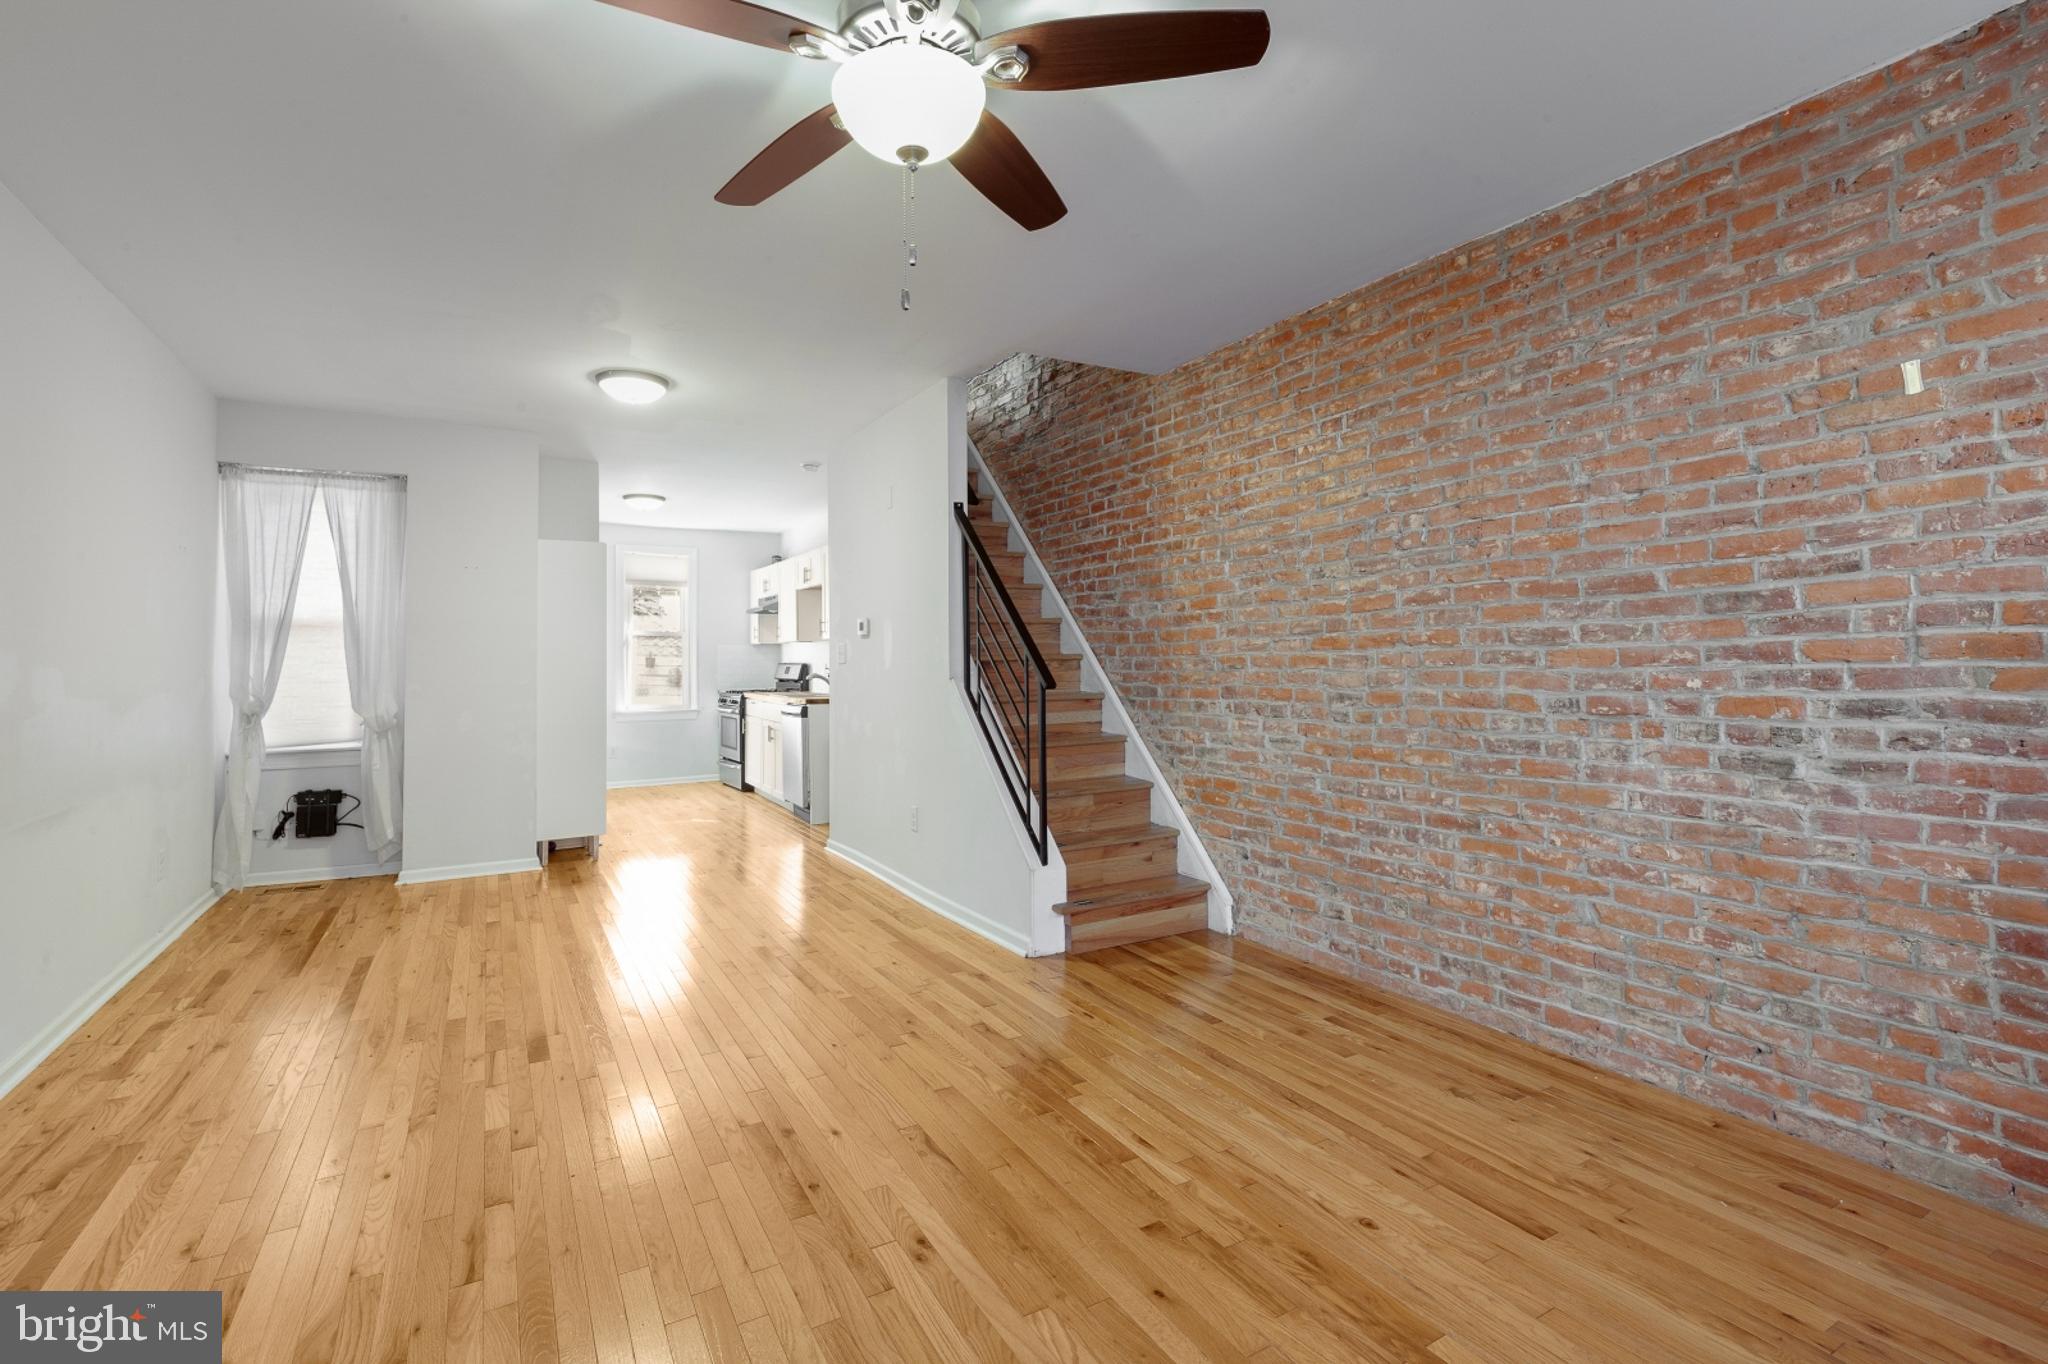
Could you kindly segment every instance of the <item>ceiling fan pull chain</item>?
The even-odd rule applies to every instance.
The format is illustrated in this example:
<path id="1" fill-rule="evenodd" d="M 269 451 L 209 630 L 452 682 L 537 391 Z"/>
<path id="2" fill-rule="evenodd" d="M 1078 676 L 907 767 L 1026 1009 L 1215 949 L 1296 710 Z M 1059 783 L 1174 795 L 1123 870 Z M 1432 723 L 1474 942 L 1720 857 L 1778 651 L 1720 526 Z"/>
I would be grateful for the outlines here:
<path id="1" fill-rule="evenodd" d="M 902 244 L 904 248 L 904 261 L 900 294 L 901 311 L 907 312 L 911 310 L 910 272 L 918 265 L 915 219 L 916 199 L 915 173 L 917 168 L 915 164 L 906 162 L 903 167 L 902 190 L 903 220 Z"/>

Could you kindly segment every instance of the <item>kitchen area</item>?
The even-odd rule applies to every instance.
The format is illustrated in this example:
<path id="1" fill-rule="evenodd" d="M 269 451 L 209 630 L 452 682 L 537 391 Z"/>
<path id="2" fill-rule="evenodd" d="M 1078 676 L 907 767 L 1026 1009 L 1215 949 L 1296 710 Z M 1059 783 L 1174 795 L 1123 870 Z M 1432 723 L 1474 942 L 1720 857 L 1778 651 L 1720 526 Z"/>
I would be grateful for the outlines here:
<path id="1" fill-rule="evenodd" d="M 717 702 L 719 725 L 719 779 L 730 788 L 769 800 L 811 825 L 826 825 L 830 818 L 830 674 L 823 664 L 830 637 L 829 548 L 822 545 L 789 557 L 778 557 L 749 575 L 745 609 L 750 639 L 755 646 L 821 646 L 816 650 L 788 647 L 769 687 L 721 689 Z"/>
<path id="2" fill-rule="evenodd" d="M 720 728 L 719 778 L 727 787 L 767 798 L 813 826 L 829 824 L 830 699 L 825 678 L 813 679 L 808 663 L 792 662 L 779 664 L 773 690 L 722 690 L 717 700 Z"/>
<path id="3" fill-rule="evenodd" d="M 716 782 L 820 827 L 830 819 L 831 693 L 831 581 L 823 506 L 795 509 L 792 524 L 780 531 L 689 527 L 662 523 L 672 515 L 666 502 L 627 498 L 600 527 L 613 575 L 612 637 L 625 647 L 612 649 L 606 783 L 611 789 Z"/>

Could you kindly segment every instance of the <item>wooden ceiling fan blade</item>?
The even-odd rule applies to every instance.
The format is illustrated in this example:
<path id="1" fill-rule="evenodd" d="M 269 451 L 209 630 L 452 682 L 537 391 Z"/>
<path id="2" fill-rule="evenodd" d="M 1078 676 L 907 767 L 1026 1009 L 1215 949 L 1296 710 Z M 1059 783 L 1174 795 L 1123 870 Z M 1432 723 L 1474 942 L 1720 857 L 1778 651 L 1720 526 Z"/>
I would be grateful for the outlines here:
<path id="1" fill-rule="evenodd" d="M 1027 74 L 1008 88 L 1042 91 L 1082 89 L 1191 76 L 1257 65 L 1270 44 L 1270 22 L 1262 10 L 1213 10 L 1110 15 L 1047 21 L 1016 28 L 983 40 L 981 53 L 1015 45 L 1030 59 Z"/>
<path id="2" fill-rule="evenodd" d="M 835 121 L 835 109 L 830 104 L 795 125 L 769 145 L 729 181 L 715 196 L 718 202 L 735 206 L 751 206 L 760 204 L 823 163 L 851 142 L 851 138 Z"/>
<path id="3" fill-rule="evenodd" d="M 952 163 L 979 192 L 1030 232 L 1053 225 L 1067 214 L 1067 207 L 1041 167 L 1005 123 L 986 110 L 973 137 L 950 158 Z"/>
<path id="4" fill-rule="evenodd" d="M 608 4 L 696 30 L 788 52 L 790 38 L 799 33 L 817 35 L 825 32 L 814 24 L 779 11 L 742 0 L 602 0 Z"/>

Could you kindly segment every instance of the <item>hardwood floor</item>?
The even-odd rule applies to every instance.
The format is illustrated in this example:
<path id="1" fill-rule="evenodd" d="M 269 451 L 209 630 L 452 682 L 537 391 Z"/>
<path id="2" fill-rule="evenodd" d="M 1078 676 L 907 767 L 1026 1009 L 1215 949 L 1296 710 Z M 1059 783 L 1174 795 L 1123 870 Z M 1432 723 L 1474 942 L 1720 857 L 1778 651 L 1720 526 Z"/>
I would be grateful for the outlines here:
<path id="1" fill-rule="evenodd" d="M 761 801 L 705 786 L 614 793 L 606 855 L 534 874 L 396 890 L 388 880 L 244 893 L 213 910 L 0 1105 L 0 1283 L 10 1287 L 220 1287 L 230 1360 L 1049 1361 L 1681 1362 L 2038 1360 L 2048 1357 L 2048 1234 L 1812 1148 L 1216 937 L 1174 937 L 1081 959 L 1025 963 L 929 914 L 824 853 L 819 837 Z"/>

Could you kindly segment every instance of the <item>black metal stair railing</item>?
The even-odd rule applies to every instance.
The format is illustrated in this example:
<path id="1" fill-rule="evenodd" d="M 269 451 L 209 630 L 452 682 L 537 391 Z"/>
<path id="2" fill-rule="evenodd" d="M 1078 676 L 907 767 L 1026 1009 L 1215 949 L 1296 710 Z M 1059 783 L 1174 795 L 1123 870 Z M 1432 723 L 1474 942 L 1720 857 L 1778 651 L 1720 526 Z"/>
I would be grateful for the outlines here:
<path id="1" fill-rule="evenodd" d="M 964 503 L 953 507 L 961 538 L 963 655 L 960 681 L 999 771 L 1043 865 L 1049 862 L 1047 718 L 1047 693 L 1057 685 L 1054 675 L 975 527 Z"/>

